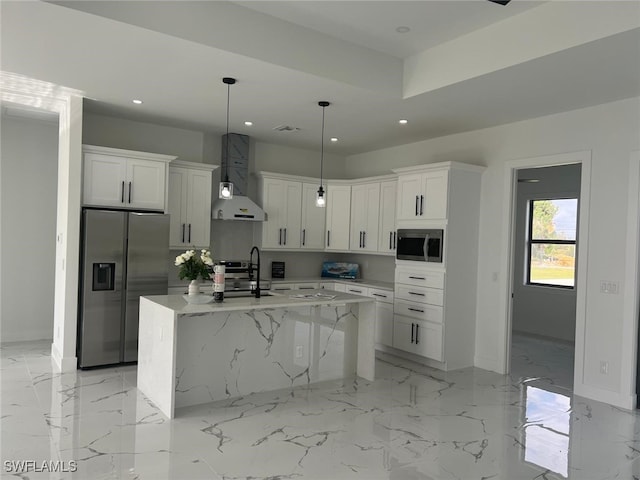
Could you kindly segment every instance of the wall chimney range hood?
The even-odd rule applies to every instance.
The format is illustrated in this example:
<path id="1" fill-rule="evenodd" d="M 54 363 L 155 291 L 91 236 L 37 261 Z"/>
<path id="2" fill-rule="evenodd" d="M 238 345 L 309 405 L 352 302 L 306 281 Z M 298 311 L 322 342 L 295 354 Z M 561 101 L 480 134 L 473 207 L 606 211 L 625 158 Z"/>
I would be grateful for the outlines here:
<path id="1" fill-rule="evenodd" d="M 227 172 L 229 180 L 233 184 L 234 192 L 232 199 L 216 199 L 212 206 L 212 219 L 217 220 L 265 221 L 265 212 L 247 196 L 250 136 L 230 133 L 222 136 L 222 160 L 221 171 Z M 227 140 L 230 144 L 227 150 Z"/>

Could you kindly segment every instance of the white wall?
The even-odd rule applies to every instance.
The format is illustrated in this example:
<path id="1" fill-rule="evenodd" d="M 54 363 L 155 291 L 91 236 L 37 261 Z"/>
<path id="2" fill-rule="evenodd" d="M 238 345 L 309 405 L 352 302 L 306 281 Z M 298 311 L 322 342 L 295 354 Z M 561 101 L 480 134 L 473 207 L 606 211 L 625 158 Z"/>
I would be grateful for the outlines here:
<path id="1" fill-rule="evenodd" d="M 526 270 L 526 246 L 528 226 L 528 202 L 533 199 L 545 199 L 563 197 L 572 197 L 579 198 L 580 191 L 581 169 L 580 164 L 518 170 L 518 178 L 538 179 L 539 183 L 517 183 L 517 193 L 514 255 L 512 329 L 516 331 L 528 333 L 574 342 L 576 327 L 576 289 L 570 289 L 527 285 L 525 280 Z"/>
<path id="2" fill-rule="evenodd" d="M 45 339 L 53 339 L 54 283 L 56 220 L 58 133 L 57 115 L 52 117 L 53 121 L 47 121 L 3 115 L 1 119 L 0 137 L 2 170 L 0 194 L 2 243 L 1 248 L 2 281 L 0 317 L 1 321 L 0 340 L 4 342 Z"/>
<path id="3" fill-rule="evenodd" d="M 599 288 L 600 279 L 619 281 L 625 278 L 626 214 L 629 162 L 631 152 L 640 146 L 640 99 L 634 98 L 501 126 L 439 138 L 353 156 L 347 158 L 346 174 L 350 177 L 388 173 L 390 168 L 451 160 L 487 165 L 482 181 L 478 301 L 477 313 L 476 366 L 499 371 L 502 367 L 499 357 L 504 350 L 499 319 L 504 316 L 504 305 L 500 305 L 501 287 L 505 273 L 499 270 L 506 250 L 502 242 L 502 216 L 505 189 L 505 162 L 515 159 L 589 150 L 592 154 L 587 270 L 585 336 L 575 342 L 584 342 L 584 369 L 575 385 L 575 393 L 623 405 L 629 405 L 631 392 L 627 391 L 627 379 L 621 379 L 622 367 L 635 359 L 623 358 L 621 345 L 637 340 L 623 336 L 623 324 L 637 320 L 623 316 L 624 296 L 601 294 Z M 609 374 L 600 373 L 600 361 L 609 362 Z"/>

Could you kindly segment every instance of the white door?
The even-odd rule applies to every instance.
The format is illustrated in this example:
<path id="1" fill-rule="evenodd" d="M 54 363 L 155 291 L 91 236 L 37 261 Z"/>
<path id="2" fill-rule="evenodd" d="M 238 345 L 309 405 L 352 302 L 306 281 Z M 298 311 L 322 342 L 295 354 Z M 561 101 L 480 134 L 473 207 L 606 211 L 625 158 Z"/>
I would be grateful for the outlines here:
<path id="1" fill-rule="evenodd" d="M 447 213 L 448 177 L 448 170 L 429 172 L 423 174 L 423 181 L 422 185 L 423 197 L 421 197 L 420 214 L 420 218 L 432 220 L 433 219 L 447 219 Z"/>
<path id="2" fill-rule="evenodd" d="M 394 254 L 396 245 L 396 212 L 397 182 L 395 181 L 381 182 L 380 189 L 380 201 L 378 247 L 379 252 L 389 253 Z"/>
<path id="3" fill-rule="evenodd" d="M 125 192 L 126 161 L 124 158 L 92 153 L 84 153 L 84 160 L 83 193 L 83 205 L 110 206 L 124 207 L 126 201 Z"/>
<path id="4" fill-rule="evenodd" d="M 264 178 L 263 181 L 263 208 L 268 218 L 262 223 L 262 248 L 284 248 L 283 239 L 283 231 L 286 219 L 286 198 L 285 181 L 277 179 Z"/>
<path id="5" fill-rule="evenodd" d="M 399 175 L 397 186 L 397 220 L 413 220 L 419 218 L 419 203 L 422 186 L 422 174 Z"/>
<path id="6" fill-rule="evenodd" d="M 188 179 L 187 200 L 187 235 L 189 245 L 200 248 L 210 249 L 210 230 L 211 208 L 211 181 L 212 175 L 210 171 L 194 170 L 189 171 Z"/>
<path id="7" fill-rule="evenodd" d="M 186 244 L 186 228 L 187 208 L 188 170 L 183 168 L 170 167 L 169 171 L 168 194 L 168 212 L 170 216 L 170 246 L 173 248 L 183 248 Z"/>
<path id="8" fill-rule="evenodd" d="M 326 208 L 320 208 L 316 206 L 316 195 L 319 185 L 304 183 L 302 186 L 302 218 L 301 225 L 302 229 L 301 244 L 301 248 L 306 249 L 322 250 L 324 246 L 325 218 Z M 326 190 L 326 184 L 323 188 Z"/>
<path id="9" fill-rule="evenodd" d="M 284 207 L 285 209 L 285 220 L 283 226 L 283 246 L 287 249 L 299 249 L 301 245 L 301 230 L 302 202 L 302 184 L 299 182 L 290 182 L 285 182 L 286 195 Z"/>
<path id="10" fill-rule="evenodd" d="M 127 159 L 127 169 L 125 191 L 128 208 L 136 208 L 158 210 L 164 210 L 165 180 L 166 163 L 136 159 Z"/>
<path id="11" fill-rule="evenodd" d="M 351 186 L 337 185 L 328 185 L 327 190 L 327 215 L 326 250 L 349 250 L 350 211 L 351 195 Z"/>

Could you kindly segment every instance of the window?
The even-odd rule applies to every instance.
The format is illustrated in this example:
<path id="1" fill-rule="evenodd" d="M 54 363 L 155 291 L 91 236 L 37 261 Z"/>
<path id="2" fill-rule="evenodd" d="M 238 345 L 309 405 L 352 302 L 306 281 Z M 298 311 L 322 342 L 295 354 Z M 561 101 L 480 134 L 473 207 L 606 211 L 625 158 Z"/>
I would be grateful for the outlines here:
<path id="1" fill-rule="evenodd" d="M 529 207 L 529 223 L 527 284 L 534 285 L 543 285 L 568 288 L 573 288 L 575 284 L 576 228 L 578 202 L 577 198 L 560 199 L 531 200 Z"/>

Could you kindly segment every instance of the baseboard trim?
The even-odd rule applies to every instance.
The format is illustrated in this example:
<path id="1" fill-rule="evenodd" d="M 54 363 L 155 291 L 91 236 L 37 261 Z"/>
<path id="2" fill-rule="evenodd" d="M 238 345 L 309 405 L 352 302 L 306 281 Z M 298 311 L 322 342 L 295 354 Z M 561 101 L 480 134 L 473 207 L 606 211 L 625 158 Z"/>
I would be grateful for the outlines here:
<path id="1" fill-rule="evenodd" d="M 52 343 L 51 350 L 51 356 L 53 361 L 56 368 L 62 372 L 71 372 L 77 370 L 77 357 L 63 357 L 59 351 L 55 343 Z"/>

